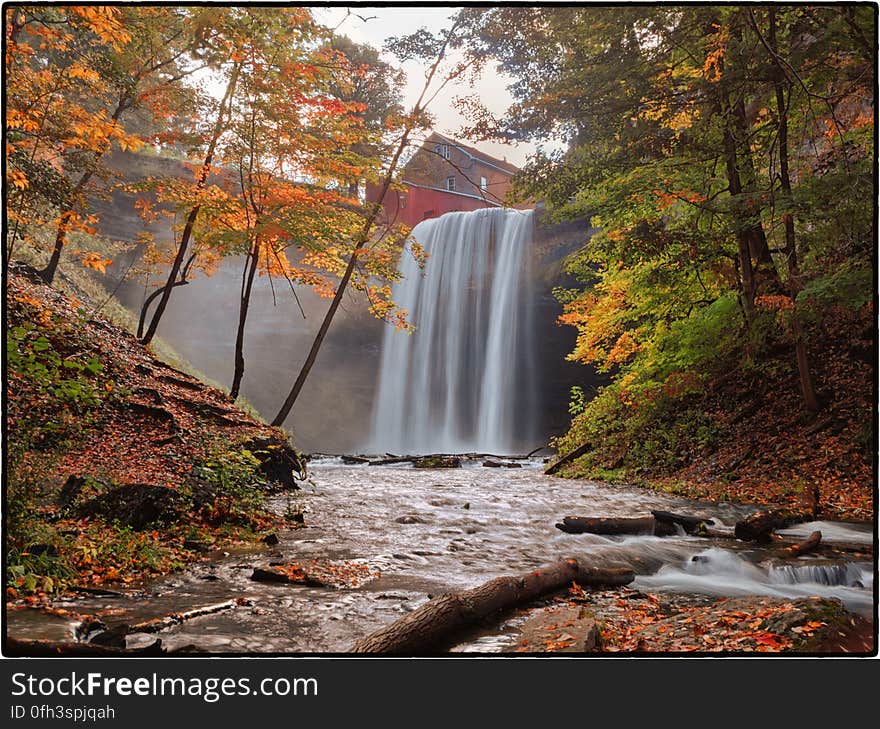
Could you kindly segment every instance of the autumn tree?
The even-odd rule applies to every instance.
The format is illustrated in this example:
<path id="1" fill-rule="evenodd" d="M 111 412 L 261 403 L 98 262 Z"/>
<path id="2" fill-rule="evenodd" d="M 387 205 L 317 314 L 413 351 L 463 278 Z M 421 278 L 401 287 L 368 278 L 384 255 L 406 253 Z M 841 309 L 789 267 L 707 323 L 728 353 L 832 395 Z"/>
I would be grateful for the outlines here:
<path id="1" fill-rule="evenodd" d="M 364 128 L 371 133 L 371 140 L 358 142 L 354 150 L 362 156 L 386 158 L 390 152 L 389 146 L 393 143 L 388 132 L 395 128 L 395 121 L 403 112 L 401 91 L 405 78 L 403 72 L 382 60 L 378 50 L 366 44 L 360 44 L 343 35 L 333 35 L 330 41 L 330 48 L 337 53 L 350 70 L 341 81 L 332 83 L 331 92 L 335 98 L 356 105 L 355 112 L 362 122 Z M 359 180 L 350 180 L 349 185 L 349 195 L 356 198 L 359 193 Z"/>
<path id="2" fill-rule="evenodd" d="M 511 74 L 516 102 L 503 119 L 477 109 L 471 134 L 506 139 L 559 139 L 562 151 L 535 155 L 517 184 L 521 194 L 544 200 L 557 220 L 588 216 L 601 231 L 568 262 L 569 270 L 581 278 L 582 288 L 559 293 L 566 308 L 561 320 L 578 328 L 578 342 L 571 359 L 594 364 L 614 375 L 614 382 L 576 421 L 573 446 L 660 411 L 661 404 L 701 390 L 709 374 L 725 367 L 748 368 L 772 342 L 790 346 L 806 410 L 821 406 L 810 367 L 809 342 L 803 324 L 808 298 L 802 289 L 843 276 L 863 282 L 872 224 L 856 190 L 872 189 L 868 172 L 873 152 L 873 56 L 864 40 L 873 36 L 874 19 L 867 9 L 798 6 L 774 9 L 739 6 L 469 9 L 462 11 L 469 52 Z M 827 222 L 842 205 L 852 219 L 832 234 Z M 844 264 L 842 250 L 858 251 L 855 258 Z"/>
<path id="3" fill-rule="evenodd" d="M 8 210 L 13 224 L 8 253 L 28 224 L 45 224 L 36 213 L 41 203 L 56 215 L 52 253 L 41 276 L 51 284 L 71 230 L 94 231 L 95 216 L 89 214 L 89 197 L 110 182 L 111 173 L 103 159 L 115 145 L 123 150 L 137 148 L 143 140 L 125 129 L 125 117 L 136 111 L 160 118 L 166 125 L 177 107 L 190 97 L 182 80 L 201 67 L 193 56 L 203 39 L 197 23 L 198 11 L 175 8 L 144 8 L 88 6 L 20 6 L 7 15 L 7 58 L 8 96 L 12 113 L 6 120 L 12 145 L 7 150 L 10 176 L 19 194 Z"/>

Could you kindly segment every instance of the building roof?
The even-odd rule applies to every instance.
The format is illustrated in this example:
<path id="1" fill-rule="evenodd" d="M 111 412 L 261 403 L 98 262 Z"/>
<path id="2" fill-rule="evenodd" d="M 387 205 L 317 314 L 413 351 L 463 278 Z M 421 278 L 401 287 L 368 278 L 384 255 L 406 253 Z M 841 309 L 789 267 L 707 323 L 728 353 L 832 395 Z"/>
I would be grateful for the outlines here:
<path id="1" fill-rule="evenodd" d="M 454 146 L 460 150 L 470 158 L 496 168 L 505 173 L 510 175 L 514 175 L 520 171 L 518 167 L 504 160 L 500 160 L 477 149 L 471 146 L 465 145 L 451 138 L 436 132 L 432 132 L 426 140 L 426 144 L 432 142 L 439 141 Z"/>

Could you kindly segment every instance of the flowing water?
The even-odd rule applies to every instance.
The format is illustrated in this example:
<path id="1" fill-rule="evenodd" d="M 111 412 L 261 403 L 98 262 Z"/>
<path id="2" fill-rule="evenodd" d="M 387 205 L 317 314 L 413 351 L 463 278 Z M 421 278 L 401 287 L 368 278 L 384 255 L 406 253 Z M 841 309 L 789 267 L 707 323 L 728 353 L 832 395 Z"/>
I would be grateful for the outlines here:
<path id="1" fill-rule="evenodd" d="M 701 503 L 631 488 L 546 477 L 540 461 L 518 461 L 519 468 L 489 468 L 472 459 L 459 469 L 415 469 L 410 466 L 353 466 L 328 458 L 313 461 L 311 484 L 296 496 L 296 506 L 306 511 L 306 528 L 284 532 L 277 546 L 217 556 L 123 596 L 79 599 L 60 605 L 80 614 L 101 616 L 108 625 L 127 624 L 239 597 L 249 600 L 239 608 L 191 620 L 161 634 L 168 649 L 193 644 L 204 651 L 245 653 L 344 652 L 361 638 L 445 590 L 472 587 L 499 575 L 519 573 L 566 557 L 584 558 L 594 566 L 630 566 L 638 573 L 634 588 L 692 595 L 826 596 L 839 598 L 852 610 L 869 617 L 873 604 L 873 564 L 848 558 L 780 560 L 767 549 L 725 540 L 687 537 L 569 535 L 554 528 L 565 515 L 634 517 L 658 508 L 713 519 L 720 528 L 749 513 L 749 507 Z M 539 434 L 532 432 L 538 405 L 534 390 L 537 376 L 529 269 L 532 216 L 529 212 L 497 209 L 450 214 L 418 224 L 412 234 L 431 256 L 424 274 L 411 254 L 404 254 L 394 300 L 408 311 L 417 331 L 410 335 L 387 331 L 384 343 L 369 452 L 522 452 L 534 447 Z M 379 576 L 356 588 L 338 589 L 251 581 L 255 565 L 314 560 L 353 561 Z M 8 611 L 9 634 L 21 638 L 73 639 L 81 618 L 32 610 Z M 805 536 L 816 527 L 828 538 L 872 545 L 870 526 L 821 523 L 791 529 L 792 536 Z M 500 651 L 511 644 L 510 623 L 475 634 L 457 650 Z M 273 501 L 279 513 L 291 506 L 286 496 Z M 154 638 L 132 635 L 129 645 Z"/>
<path id="2" fill-rule="evenodd" d="M 419 223 L 411 234 L 430 256 L 423 272 L 409 250 L 403 253 L 400 268 L 402 279 L 393 288 L 393 300 L 408 313 L 415 332 L 402 334 L 389 327 L 384 336 L 371 442 L 366 449 L 372 452 L 525 452 L 535 447 L 537 435 L 531 428 L 536 413 L 536 372 L 530 264 L 533 212 L 498 208 L 469 212 L 451 213 Z"/>
<path id="3" fill-rule="evenodd" d="M 341 652 L 350 649 L 355 640 L 403 615 L 433 595 L 449 589 L 474 586 L 499 575 L 518 573 L 568 556 L 585 557 L 594 565 L 632 565 L 638 575 L 633 588 L 707 595 L 835 596 L 852 610 L 868 617 L 872 609 L 873 567 L 870 562 L 803 557 L 785 562 L 769 559 L 767 550 L 730 541 L 680 537 L 568 535 L 553 526 L 564 515 L 639 516 L 657 508 L 706 517 L 726 526 L 750 511 L 748 507 L 708 504 L 632 488 L 543 476 L 540 462 L 524 462 L 520 469 L 485 468 L 477 460 L 457 469 L 422 470 L 405 465 L 381 467 L 345 466 L 336 458 L 312 463 L 312 482 L 296 498 L 296 506 L 305 509 L 307 528 L 281 533 L 278 546 L 222 556 L 152 583 L 129 597 L 78 599 L 62 606 L 88 615 L 107 610 L 105 622 L 128 623 L 237 597 L 249 597 L 251 605 L 193 620 L 162 633 L 163 644 L 172 648 L 192 644 L 210 652 Z M 271 560 L 293 561 L 312 559 L 354 560 L 382 576 L 355 589 L 335 589 L 255 582 L 250 579 L 253 567 Z M 10 634 L 17 637 L 70 638 L 79 621 L 26 609 L 8 612 Z M 850 542 L 873 543 L 869 525 L 821 523 L 799 527 L 794 533 L 806 535 L 813 527 Z M 486 629 L 459 649 L 486 652 L 502 650 L 511 640 L 508 627 Z M 273 503 L 280 512 L 289 505 L 283 495 Z M 130 636 L 131 646 L 155 636 Z"/>

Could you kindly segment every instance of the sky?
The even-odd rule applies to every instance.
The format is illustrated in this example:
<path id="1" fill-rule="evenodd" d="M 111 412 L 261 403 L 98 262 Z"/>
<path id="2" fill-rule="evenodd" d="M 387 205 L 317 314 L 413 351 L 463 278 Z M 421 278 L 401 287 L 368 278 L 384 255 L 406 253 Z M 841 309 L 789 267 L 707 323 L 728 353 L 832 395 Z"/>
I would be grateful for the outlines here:
<path id="1" fill-rule="evenodd" d="M 370 7 L 358 6 L 353 8 L 337 7 L 314 8 L 314 15 L 318 21 L 359 43 L 365 43 L 381 49 L 387 37 L 411 34 L 423 26 L 433 32 L 451 26 L 450 18 L 458 11 L 453 7 L 388 7 Z M 466 121 L 455 109 L 453 103 L 455 97 L 478 94 L 489 110 L 500 115 L 513 100 L 507 89 L 504 76 L 490 69 L 472 88 L 465 82 L 450 84 L 434 99 L 428 109 L 435 119 L 434 130 L 476 147 L 485 153 L 521 166 L 536 147 L 531 144 L 506 145 L 492 142 L 472 142 L 457 134 Z M 415 62 L 400 64 L 391 54 L 384 54 L 383 59 L 403 69 L 407 75 L 407 83 L 404 92 L 404 106 L 412 108 L 424 85 L 424 67 Z"/>

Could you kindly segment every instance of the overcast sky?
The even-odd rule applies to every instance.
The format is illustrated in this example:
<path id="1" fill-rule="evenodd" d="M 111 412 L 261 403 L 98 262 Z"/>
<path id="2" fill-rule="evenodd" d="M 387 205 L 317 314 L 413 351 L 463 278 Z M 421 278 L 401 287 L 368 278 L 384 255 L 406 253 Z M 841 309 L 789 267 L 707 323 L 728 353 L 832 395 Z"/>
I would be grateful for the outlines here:
<path id="1" fill-rule="evenodd" d="M 381 49 L 387 37 L 405 35 L 424 27 L 433 32 L 449 26 L 451 17 L 458 11 L 453 7 L 367 7 L 360 6 L 351 8 L 351 13 L 346 18 L 346 7 L 313 8 L 316 20 L 330 27 L 360 43 L 365 43 Z M 466 121 L 453 107 L 454 97 L 477 93 L 488 108 L 495 113 L 502 113 L 511 102 L 504 77 L 490 71 L 472 88 L 466 83 L 450 84 L 434 99 L 429 108 L 435 119 L 435 130 L 470 144 L 498 158 L 505 158 L 513 164 L 521 165 L 534 148 L 530 143 L 513 146 L 487 142 L 472 143 L 456 134 Z M 424 68 L 414 61 L 402 65 L 407 75 L 407 83 L 404 92 L 404 103 L 409 108 L 415 103 L 424 84 Z M 393 56 L 385 55 L 385 60 L 399 66 Z"/>

